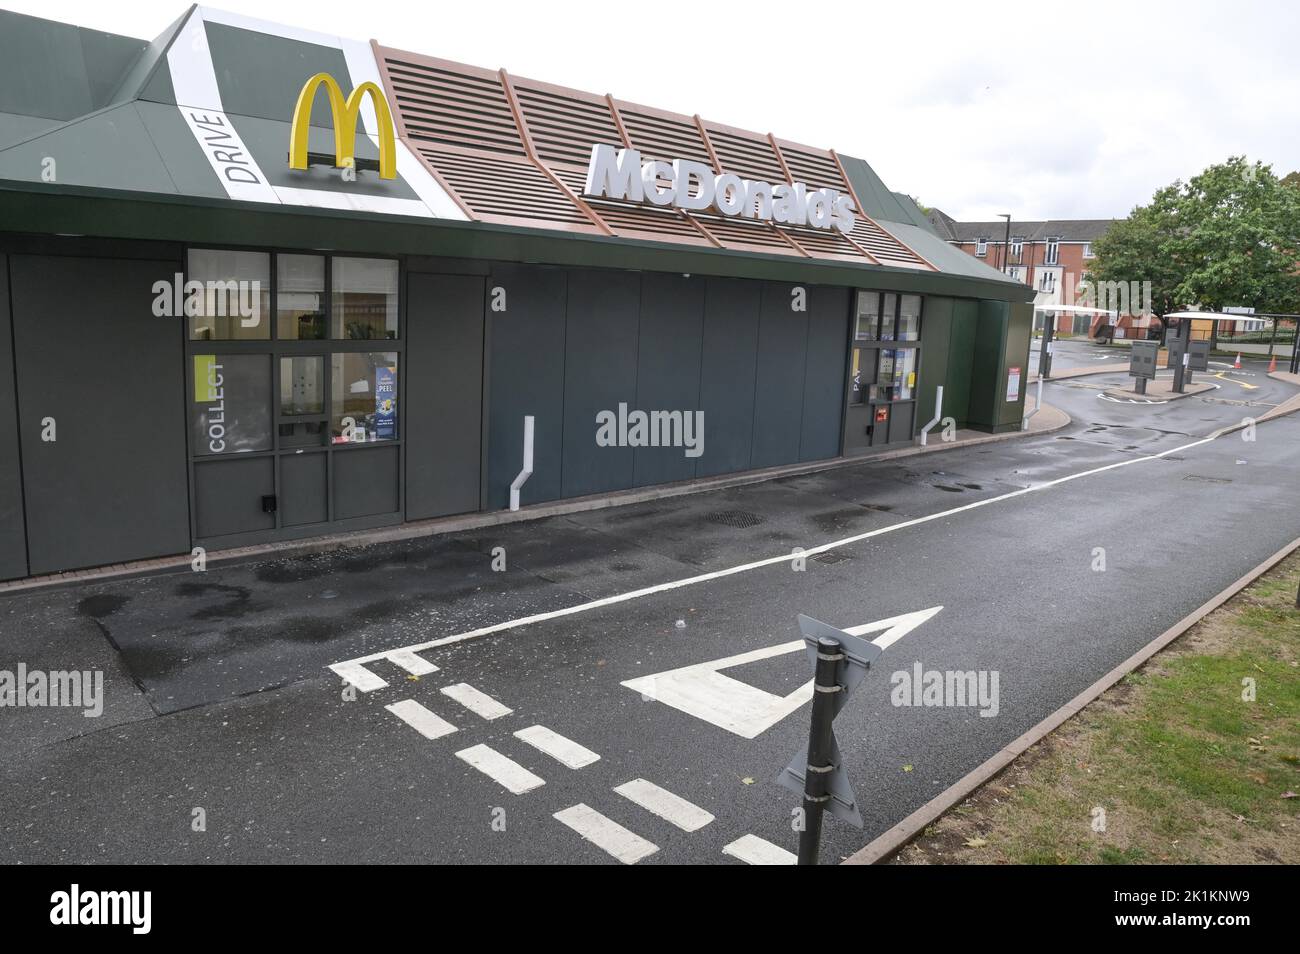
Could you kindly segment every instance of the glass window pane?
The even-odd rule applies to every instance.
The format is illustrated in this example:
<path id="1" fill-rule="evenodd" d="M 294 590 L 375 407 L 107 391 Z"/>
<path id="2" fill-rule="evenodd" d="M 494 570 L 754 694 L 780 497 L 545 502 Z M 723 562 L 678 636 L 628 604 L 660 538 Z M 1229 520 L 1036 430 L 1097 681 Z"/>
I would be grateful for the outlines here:
<path id="1" fill-rule="evenodd" d="M 880 334 L 879 339 L 885 341 L 894 340 L 894 330 L 896 307 L 898 295 L 891 293 L 886 293 L 883 297 Z"/>
<path id="2" fill-rule="evenodd" d="M 898 326 L 898 341 L 919 341 L 919 336 L 921 301 L 921 297 L 916 295 L 903 295 L 901 299 Z"/>
<path id="3" fill-rule="evenodd" d="M 879 293 L 873 292 L 859 291 L 857 298 L 857 312 L 855 334 L 856 340 L 868 340 L 877 338 L 877 327 L 879 311 Z"/>
<path id="4" fill-rule="evenodd" d="M 294 356 L 280 358 L 280 383 L 281 395 L 280 414 L 287 416 L 324 415 L 324 356 Z"/>
<path id="5" fill-rule="evenodd" d="M 325 261 L 323 256 L 292 255 L 280 254 L 277 258 L 277 280 L 276 301 L 278 338 L 290 340 L 318 340 L 329 337 L 324 311 Z"/>
<path id="6" fill-rule="evenodd" d="M 900 400 L 908 400 L 913 397 L 916 381 L 916 370 L 918 351 L 914 349 L 898 349 L 894 365 L 895 399 Z"/>
<path id="7" fill-rule="evenodd" d="M 398 262 L 389 260 L 336 257 L 331 260 L 332 278 L 332 337 L 336 339 L 396 339 L 398 335 Z"/>
<path id="8" fill-rule="evenodd" d="M 193 356 L 193 391 L 190 412 L 193 451 L 196 456 L 206 456 L 270 450 L 272 446 L 271 415 L 271 355 L 197 354 Z"/>
<path id="9" fill-rule="evenodd" d="M 188 254 L 188 271 L 184 293 L 184 304 L 191 340 L 264 340 L 270 338 L 270 258 L 269 253 L 227 250 L 193 249 Z"/>
<path id="10" fill-rule="evenodd" d="M 390 440 L 398 438 L 398 355 L 394 352 L 359 352 L 333 355 L 331 373 L 331 441 L 336 444 Z"/>

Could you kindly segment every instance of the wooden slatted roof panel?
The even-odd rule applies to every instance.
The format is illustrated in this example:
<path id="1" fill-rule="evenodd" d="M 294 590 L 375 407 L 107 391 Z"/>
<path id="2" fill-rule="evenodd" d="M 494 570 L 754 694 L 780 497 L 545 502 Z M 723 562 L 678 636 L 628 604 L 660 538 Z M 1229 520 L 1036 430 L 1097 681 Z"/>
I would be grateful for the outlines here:
<path id="1" fill-rule="evenodd" d="M 373 45 L 401 137 L 472 219 L 512 225 L 594 233 L 604 232 L 531 156 L 529 146 L 517 122 L 502 74 L 475 67 Z"/>

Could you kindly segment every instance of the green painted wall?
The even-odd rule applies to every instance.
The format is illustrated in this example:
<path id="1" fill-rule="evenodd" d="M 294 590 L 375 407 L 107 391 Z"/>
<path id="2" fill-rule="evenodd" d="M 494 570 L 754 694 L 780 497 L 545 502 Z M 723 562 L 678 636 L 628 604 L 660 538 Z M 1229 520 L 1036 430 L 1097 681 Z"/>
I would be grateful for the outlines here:
<path id="1" fill-rule="evenodd" d="M 970 392 L 971 400 L 969 423 L 974 427 L 995 432 L 1018 429 L 1023 417 L 1033 305 L 991 301 L 979 301 Z M 1020 382 L 1016 400 L 1007 401 L 1009 369 L 1019 368 Z"/>
<path id="2" fill-rule="evenodd" d="M 927 297 L 922 323 L 922 356 L 919 376 L 917 421 L 919 428 L 933 418 L 937 385 L 944 385 L 943 416 L 954 418 L 958 427 L 965 427 L 968 423 L 973 350 L 977 327 L 978 303 L 972 300 L 941 297 Z"/>

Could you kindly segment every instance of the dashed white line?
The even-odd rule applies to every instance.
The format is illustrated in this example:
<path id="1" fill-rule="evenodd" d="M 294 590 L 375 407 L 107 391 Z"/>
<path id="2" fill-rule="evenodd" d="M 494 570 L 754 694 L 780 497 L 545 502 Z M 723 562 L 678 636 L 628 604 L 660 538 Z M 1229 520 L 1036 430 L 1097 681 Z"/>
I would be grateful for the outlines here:
<path id="1" fill-rule="evenodd" d="M 657 846 L 606 817 L 585 804 L 580 803 L 553 814 L 555 818 L 624 864 L 634 864 L 659 850 Z"/>
<path id="2" fill-rule="evenodd" d="M 614 791 L 650 812 L 660 817 L 686 832 L 693 832 L 707 825 L 715 819 L 712 814 L 687 800 L 647 780 L 638 778 L 616 787 Z"/>
<path id="3" fill-rule="evenodd" d="M 361 692 L 369 692 L 386 687 L 388 683 L 383 679 L 373 673 L 360 663 L 356 661 L 333 664 L 329 668 Z"/>
<path id="4" fill-rule="evenodd" d="M 796 855 L 772 843 L 752 834 L 747 834 L 722 848 L 723 853 L 736 858 L 750 865 L 793 865 L 797 863 Z"/>
<path id="5" fill-rule="evenodd" d="M 384 707 L 427 739 L 434 740 L 455 732 L 457 728 L 428 709 L 416 700 L 406 699 Z"/>
<path id="6" fill-rule="evenodd" d="M 456 753 L 456 756 L 492 779 L 514 794 L 522 794 L 544 785 L 544 780 L 509 758 L 486 745 L 480 744 Z"/>
<path id="7" fill-rule="evenodd" d="M 516 737 L 572 769 L 580 769 L 601 759 L 598 754 L 571 740 L 541 725 L 535 725 L 513 733 Z"/>
<path id="8" fill-rule="evenodd" d="M 442 688 L 440 691 L 486 720 L 493 720 L 509 714 L 513 711 L 496 700 L 467 683 L 460 683 Z"/>
<path id="9" fill-rule="evenodd" d="M 406 650 L 396 650 L 389 653 L 387 658 L 396 665 L 414 675 L 426 675 L 439 671 L 439 667 L 427 661 L 413 652 Z"/>

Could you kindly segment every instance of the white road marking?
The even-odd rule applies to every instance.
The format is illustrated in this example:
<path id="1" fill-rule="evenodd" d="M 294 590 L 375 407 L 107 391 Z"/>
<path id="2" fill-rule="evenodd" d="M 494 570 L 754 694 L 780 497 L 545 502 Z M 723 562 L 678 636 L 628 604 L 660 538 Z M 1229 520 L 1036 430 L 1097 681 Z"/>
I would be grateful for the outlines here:
<path id="1" fill-rule="evenodd" d="M 722 848 L 723 853 L 736 858 L 750 865 L 793 865 L 797 863 L 796 855 L 772 843 L 752 834 L 747 834 Z"/>
<path id="2" fill-rule="evenodd" d="M 493 720 L 509 714 L 513 711 L 486 694 L 466 683 L 460 683 L 442 688 L 440 691 L 486 720 Z"/>
<path id="3" fill-rule="evenodd" d="M 438 667 L 412 652 L 403 650 L 396 650 L 389 653 L 387 658 L 392 662 L 409 673 L 417 676 L 430 674 L 439 671 Z"/>
<path id="4" fill-rule="evenodd" d="M 516 737 L 572 769 L 580 769 L 601 759 L 598 754 L 571 740 L 541 725 L 535 725 L 513 733 Z"/>
<path id="5" fill-rule="evenodd" d="M 633 864 L 659 851 L 657 846 L 625 828 L 586 805 L 581 803 L 553 814 L 555 818 L 624 864 Z"/>
<path id="6" fill-rule="evenodd" d="M 615 792 L 632 801 L 643 808 L 687 832 L 693 832 L 707 825 L 715 819 L 712 814 L 681 797 L 646 780 L 638 778 L 614 788 Z"/>
<path id="7" fill-rule="evenodd" d="M 813 696 L 813 681 L 809 681 L 785 696 L 777 695 L 724 674 L 722 670 L 802 650 L 806 644 L 802 638 L 769 647 L 625 681 L 620 684 L 653 700 L 666 704 L 747 739 L 753 739 L 810 701 Z M 883 631 L 873 642 L 884 649 L 940 612 L 943 607 L 938 606 L 846 629 L 853 636 Z"/>
<path id="8" fill-rule="evenodd" d="M 353 661 L 351 662 L 337 663 L 330 666 L 333 671 L 361 692 L 368 692 L 388 686 L 387 682 L 364 667 L 360 662 Z"/>
<path id="9" fill-rule="evenodd" d="M 522 794 L 544 785 L 544 780 L 512 760 L 486 745 L 480 744 L 455 753 L 457 757 L 488 776 L 514 794 Z"/>
<path id="10" fill-rule="evenodd" d="M 458 731 L 456 727 L 440 717 L 415 700 L 406 699 L 384 707 L 427 739 L 434 740 Z"/>
<path id="11" fill-rule="evenodd" d="M 554 610 L 518 618 L 399 648 L 415 653 L 594 610 L 775 565 L 788 564 L 791 559 L 789 551 L 777 555 L 732 567 L 666 582 Z M 1207 437 L 1151 455 L 1122 460 L 932 514 L 914 518 L 804 549 L 802 556 L 809 558 L 860 542 L 993 505 L 1102 473 L 1180 454 L 1218 439 L 1224 434 L 1234 432 L 1237 427 L 1230 425 Z M 365 692 L 388 684 L 364 670 L 363 664 L 385 658 L 395 650 L 388 650 L 330 665 L 331 669 Z M 356 682 L 350 677 L 364 674 L 373 678 Z"/>

